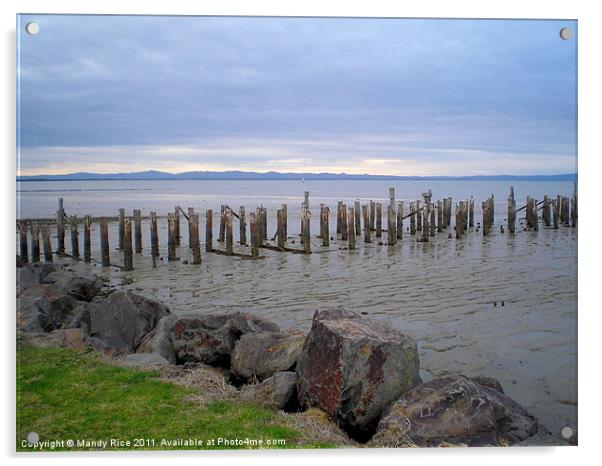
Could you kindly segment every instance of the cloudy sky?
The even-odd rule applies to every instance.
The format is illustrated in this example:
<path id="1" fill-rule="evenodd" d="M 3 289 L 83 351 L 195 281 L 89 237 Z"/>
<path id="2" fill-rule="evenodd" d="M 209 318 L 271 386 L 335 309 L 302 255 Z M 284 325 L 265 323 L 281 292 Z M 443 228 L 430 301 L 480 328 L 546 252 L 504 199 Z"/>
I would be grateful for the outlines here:
<path id="1" fill-rule="evenodd" d="M 577 30 L 573 21 L 542 21 L 250 18 L 75 16 L 25 16 L 19 19 L 19 167 L 21 175 L 67 173 L 82 171 L 99 172 L 221 170 L 361 173 L 407 175 L 544 174 L 573 173 L 576 169 L 576 39 L 565 41 L 558 35 L 562 26 Z M 40 33 L 30 36 L 23 31 L 25 23 L 37 21 Z"/>

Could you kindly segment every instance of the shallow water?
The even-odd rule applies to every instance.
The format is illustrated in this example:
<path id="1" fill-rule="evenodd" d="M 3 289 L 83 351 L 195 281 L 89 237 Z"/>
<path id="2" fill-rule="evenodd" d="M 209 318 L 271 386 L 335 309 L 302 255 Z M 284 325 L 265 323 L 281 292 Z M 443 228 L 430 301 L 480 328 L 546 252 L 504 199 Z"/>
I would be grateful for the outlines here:
<path id="1" fill-rule="evenodd" d="M 565 425 L 577 426 L 577 228 L 542 229 L 538 232 L 518 230 L 514 238 L 500 232 L 499 225 L 504 223 L 508 183 L 478 184 L 461 182 L 417 182 L 412 186 L 397 186 L 398 198 L 415 199 L 430 186 L 435 199 L 449 195 L 465 198 L 475 195 L 475 223 L 480 219 L 479 201 L 492 192 L 496 197 L 496 225 L 488 238 L 472 229 L 461 239 L 448 239 L 448 229 L 426 243 L 419 243 L 405 231 L 403 240 L 395 246 L 378 246 L 375 240 L 367 246 L 359 237 L 357 251 L 345 250 L 346 244 L 334 240 L 329 248 L 322 248 L 318 237 L 317 204 L 327 202 L 336 212 L 336 201 L 352 193 L 364 199 L 388 199 L 388 187 L 396 184 L 389 182 L 332 182 L 332 186 L 322 185 L 323 197 L 318 188 L 307 183 L 294 185 L 297 196 L 288 192 L 294 188 L 261 182 L 269 187 L 254 196 L 240 196 L 241 181 L 231 185 L 231 201 L 224 197 L 228 191 L 220 181 L 223 191 L 210 198 L 206 195 L 175 191 L 172 196 L 152 191 L 115 198 L 116 194 L 100 199 L 89 190 L 72 195 L 68 192 L 30 193 L 21 200 L 23 217 L 50 216 L 56 207 L 56 197 L 63 195 L 68 213 L 115 215 L 117 207 L 154 209 L 163 214 L 176 203 L 194 206 L 199 213 L 208 206 L 219 212 L 219 203 L 246 204 L 248 212 L 263 201 L 272 220 L 281 201 L 289 204 L 289 247 L 299 247 L 299 206 L 304 189 L 311 191 L 312 225 L 312 252 L 311 256 L 262 250 L 263 259 L 251 260 L 204 253 L 201 266 L 167 263 L 165 219 L 159 222 L 162 260 L 153 269 L 149 251 L 148 221 L 143 221 L 143 254 L 134 256 L 135 271 L 126 273 L 114 268 L 104 270 L 96 264 L 77 266 L 108 276 L 114 286 L 128 288 L 163 301 L 177 314 L 227 312 L 244 309 L 272 320 L 284 327 L 309 328 L 314 309 L 326 305 L 343 306 L 389 324 L 413 336 L 418 341 L 423 379 L 451 372 L 496 377 L 508 394 L 527 408 L 557 435 Z M 572 183 L 529 183 L 524 186 L 514 183 L 518 207 L 527 193 L 542 199 L 544 193 L 570 195 Z M 110 224 L 113 263 L 122 264 L 121 252 L 116 250 L 117 224 Z M 182 217 L 183 240 L 177 254 L 183 259 L 190 259 L 185 221 Z M 98 228 L 93 226 L 93 258 L 99 261 Z M 330 234 L 335 231 L 335 219 L 331 213 Z M 214 217 L 214 242 L 217 237 L 218 219 Z M 238 240 L 238 226 L 235 221 L 234 238 Z M 248 253 L 248 248 L 235 247 L 238 251 Z M 204 221 L 199 229 L 204 240 Z M 273 221 L 267 236 L 273 236 Z"/>

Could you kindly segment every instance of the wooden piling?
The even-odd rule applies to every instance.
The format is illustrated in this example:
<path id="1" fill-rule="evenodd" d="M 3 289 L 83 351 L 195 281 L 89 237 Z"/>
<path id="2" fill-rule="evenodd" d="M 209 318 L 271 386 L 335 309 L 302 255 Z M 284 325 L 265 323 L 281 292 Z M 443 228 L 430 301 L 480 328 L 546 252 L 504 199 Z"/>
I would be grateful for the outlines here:
<path id="1" fill-rule="evenodd" d="M 246 221 L 246 214 L 244 206 L 240 206 L 239 211 L 239 243 L 242 247 L 247 245 L 247 239 L 246 230 L 247 226 Z"/>
<path id="2" fill-rule="evenodd" d="M 73 261 L 80 261 L 79 248 L 79 243 L 78 228 L 77 217 L 74 215 L 70 217 L 71 246 L 71 252 Z"/>
<path id="3" fill-rule="evenodd" d="M 424 201 L 423 216 L 422 214 L 423 220 L 422 242 L 428 242 L 430 234 L 430 220 L 431 214 L 430 216 L 432 193 L 430 189 L 426 192 L 422 193 Z"/>
<path id="4" fill-rule="evenodd" d="M 221 204 L 220 211 L 220 220 L 218 237 L 217 241 L 221 243 L 223 243 L 225 238 L 225 215 L 224 217 L 225 206 Z"/>
<path id="5" fill-rule="evenodd" d="M 437 200 L 437 204 L 436 208 L 437 214 L 437 232 L 441 233 L 443 229 L 443 217 L 442 206 L 442 202 L 441 200 Z"/>
<path id="6" fill-rule="evenodd" d="M 260 238 L 262 243 L 261 244 L 268 239 L 267 217 L 267 209 L 262 206 L 261 209 L 262 230 L 262 234 L 263 234 L 262 238 Z"/>
<path id="7" fill-rule="evenodd" d="M 57 211 L 57 252 L 59 256 L 64 255 L 65 251 L 65 215 L 63 205 L 63 198 L 59 198 L 59 207 Z"/>
<path id="8" fill-rule="evenodd" d="M 492 225 L 490 221 L 491 217 L 491 204 L 489 200 L 489 198 L 487 201 L 483 201 L 482 204 L 483 227 L 483 236 L 487 236 L 490 232 L 491 226 Z"/>
<path id="9" fill-rule="evenodd" d="M 49 225 L 45 224 L 46 225 L 42 225 L 41 230 L 44 258 L 45 262 L 49 263 L 53 262 L 52 250 L 51 239 L 50 229 Z"/>
<path id="10" fill-rule="evenodd" d="M 119 215 L 118 238 L 118 248 L 119 250 L 123 250 L 124 246 L 124 236 L 125 214 L 125 209 L 120 207 L 118 217 Z"/>
<path id="11" fill-rule="evenodd" d="M 415 204 L 414 202 L 410 202 L 410 234 L 415 236 L 416 232 L 416 209 Z"/>
<path id="12" fill-rule="evenodd" d="M 175 213 L 168 212 L 168 261 L 177 261 L 176 252 L 176 236 L 175 217 Z"/>
<path id="13" fill-rule="evenodd" d="M 355 201 L 354 204 L 354 212 L 355 232 L 357 238 L 361 235 L 361 212 L 360 201 Z"/>
<path id="14" fill-rule="evenodd" d="M 193 260 L 193 265 L 198 265 L 202 263 L 200 246 L 199 229 L 199 223 L 198 214 L 193 212 L 189 212 L 189 229 L 191 248 Z"/>
<path id="15" fill-rule="evenodd" d="M 571 225 L 573 228 L 577 226 L 578 213 L 577 202 L 577 182 L 574 183 L 574 187 L 573 194 L 571 200 Z"/>
<path id="16" fill-rule="evenodd" d="M 303 205 L 301 213 L 301 237 L 303 245 L 303 249 L 304 253 L 309 254 L 311 251 L 310 225 L 310 211 L 308 205 Z"/>
<path id="17" fill-rule="evenodd" d="M 375 217 L 376 219 L 375 212 L 375 202 L 371 200 L 370 203 L 370 216 L 369 220 L 370 230 L 374 231 L 375 229 Z"/>
<path id="18" fill-rule="evenodd" d="M 396 225 L 396 220 L 394 208 L 390 204 L 387 209 L 387 233 L 388 245 L 391 246 L 395 245 L 397 240 Z"/>
<path id="19" fill-rule="evenodd" d="M 193 246 L 193 241 L 192 237 L 193 235 L 191 221 L 191 217 L 195 212 L 193 207 L 188 207 L 187 209 L 187 213 L 188 233 L 188 245 L 191 250 Z"/>
<path id="20" fill-rule="evenodd" d="M 396 214 L 397 218 L 396 229 L 397 235 L 397 239 L 400 240 L 403 238 L 403 202 L 399 202 L 398 207 Z"/>
<path id="21" fill-rule="evenodd" d="M 83 224 L 84 226 L 84 263 L 91 263 L 91 230 L 92 220 L 90 215 L 85 215 Z"/>
<path id="22" fill-rule="evenodd" d="M 447 227 L 449 227 L 451 226 L 452 208 L 452 197 L 448 197 L 447 200 Z"/>
<path id="23" fill-rule="evenodd" d="M 277 234 L 276 232 L 277 240 L 277 245 L 280 250 L 284 250 L 285 246 L 285 241 L 283 221 L 283 213 L 282 209 L 278 209 L 277 212 Z"/>
<path id="24" fill-rule="evenodd" d="M 284 237 L 285 242 L 287 241 L 288 237 L 288 223 L 287 208 L 287 204 L 282 204 L 281 208 L 282 212 L 283 219 Z"/>
<path id="25" fill-rule="evenodd" d="M 471 196 L 469 202 L 469 207 L 468 205 L 469 213 L 469 227 L 472 228 L 474 227 L 474 200 L 473 196 Z"/>
<path id="26" fill-rule="evenodd" d="M 35 223 L 31 223 L 30 227 L 31 235 L 31 262 L 36 263 L 40 262 L 40 251 L 39 236 L 40 228 L 39 224 Z"/>
<path id="27" fill-rule="evenodd" d="M 375 233 L 376 238 L 381 238 L 382 236 L 382 205 L 380 202 L 376 203 L 376 235 Z"/>
<path id="28" fill-rule="evenodd" d="M 507 223 L 509 234 L 515 235 L 516 215 L 516 204 L 513 187 L 511 185 L 508 200 Z"/>
<path id="29" fill-rule="evenodd" d="M 346 204 L 342 203 L 340 206 L 340 214 L 341 218 L 340 222 L 341 230 L 341 241 L 348 241 L 348 233 L 350 229 L 355 227 L 352 225 L 348 225 L 347 208 Z"/>
<path id="30" fill-rule="evenodd" d="M 251 241 L 251 254 L 254 258 L 258 256 L 259 246 L 259 241 L 258 237 L 259 235 L 257 221 L 257 212 L 251 212 L 249 217 L 249 221 Z"/>
<path id="31" fill-rule="evenodd" d="M 563 222 L 566 227 L 570 226 L 570 217 L 569 198 L 564 196 L 562 198 L 562 212 Z"/>
<path id="32" fill-rule="evenodd" d="M 322 245 L 328 248 L 329 244 L 329 207 L 326 205 L 322 205 L 320 213 L 320 232 L 322 239 Z"/>
<path id="33" fill-rule="evenodd" d="M 159 256 L 159 243 L 158 232 L 157 217 L 156 212 L 152 211 L 150 213 L 150 227 L 151 249 L 151 255 L 153 259 Z"/>
<path id="34" fill-rule="evenodd" d="M 349 226 L 348 237 L 348 249 L 353 251 L 356 247 L 356 229 L 354 228 L 355 222 L 355 207 L 349 207 L 347 215 L 347 222 Z"/>
<path id="35" fill-rule="evenodd" d="M 341 211 L 342 201 L 338 201 L 337 206 L 337 216 L 336 229 L 337 235 L 342 233 L 342 218 Z"/>
<path id="36" fill-rule="evenodd" d="M 28 247 L 27 228 L 27 224 L 25 221 L 21 220 L 19 223 L 20 250 L 20 256 L 22 264 L 28 263 L 29 259 Z"/>
<path id="37" fill-rule="evenodd" d="M 434 203 L 431 203 L 430 206 L 430 236 L 434 238 L 436 231 L 436 218 L 435 207 Z"/>
<path id="38" fill-rule="evenodd" d="M 142 254 L 142 239 L 141 216 L 141 209 L 134 209 L 133 213 L 134 217 L 134 234 L 135 254 Z"/>
<path id="39" fill-rule="evenodd" d="M 174 209 L 174 221 L 175 241 L 175 245 L 179 247 L 181 239 L 180 218 L 180 208 L 181 207 L 177 206 Z"/>
<path id="40" fill-rule="evenodd" d="M 551 223 L 550 206 L 550 200 L 548 195 L 544 195 L 542 210 L 542 221 L 545 226 L 550 226 L 552 222 Z"/>
<path id="41" fill-rule="evenodd" d="M 206 252 L 211 252 L 213 249 L 213 234 L 212 219 L 213 221 L 212 209 L 208 209 L 206 212 L 206 230 L 205 235 L 206 233 L 205 246 Z"/>
<path id="42" fill-rule="evenodd" d="M 420 204 L 420 200 L 417 200 L 416 203 L 417 217 L 416 226 L 416 230 L 418 231 L 422 231 L 422 219 L 423 215 L 421 212 Z"/>
<path id="43" fill-rule="evenodd" d="M 371 243 L 371 234 L 370 221 L 369 206 L 367 205 L 363 205 L 362 208 L 364 223 L 364 242 L 367 243 Z"/>
<path id="44" fill-rule="evenodd" d="M 100 220 L 100 233 L 101 255 L 101 263 L 104 268 L 110 266 L 110 251 L 109 247 L 108 224 L 107 219 L 103 216 Z"/>
<path id="45" fill-rule="evenodd" d="M 537 207 L 538 203 L 537 199 L 534 199 L 533 204 L 533 225 L 534 231 L 538 231 L 539 229 L 539 218 L 537 210 Z"/>
<path id="46" fill-rule="evenodd" d="M 560 207 L 560 203 L 558 197 L 557 199 L 552 201 L 553 213 L 553 227 L 554 229 L 558 229 L 559 225 Z"/>
<path id="47" fill-rule="evenodd" d="M 226 250 L 226 255 L 233 255 L 233 242 L 232 219 L 232 213 L 230 209 L 226 209 L 225 214 L 225 228 Z"/>
<path id="48" fill-rule="evenodd" d="M 456 204 L 455 215 L 455 227 L 456 237 L 457 239 L 461 239 L 464 229 L 462 224 L 463 220 L 463 216 L 459 204 Z"/>
<path id="49" fill-rule="evenodd" d="M 132 223 L 130 218 L 126 218 L 124 221 L 123 251 L 124 263 L 123 271 L 133 271 L 133 262 L 132 239 Z"/>

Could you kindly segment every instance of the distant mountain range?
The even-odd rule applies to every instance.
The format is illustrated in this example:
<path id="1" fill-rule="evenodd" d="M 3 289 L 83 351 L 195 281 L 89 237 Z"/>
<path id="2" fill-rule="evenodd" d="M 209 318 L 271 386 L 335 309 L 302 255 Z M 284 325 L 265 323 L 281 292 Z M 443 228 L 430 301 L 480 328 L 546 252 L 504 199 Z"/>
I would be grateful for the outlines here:
<path id="1" fill-rule="evenodd" d="M 150 170 L 141 172 L 121 173 L 112 173 L 106 174 L 81 172 L 68 174 L 52 175 L 17 176 L 17 181 L 67 181 L 90 180 L 303 180 L 435 180 L 510 181 L 576 181 L 578 174 L 538 175 L 495 175 L 487 176 L 483 175 L 469 176 L 402 176 L 336 173 L 283 173 L 271 171 L 263 173 L 257 172 L 231 171 L 214 172 L 210 171 L 195 171 L 179 173 L 172 173 Z"/>

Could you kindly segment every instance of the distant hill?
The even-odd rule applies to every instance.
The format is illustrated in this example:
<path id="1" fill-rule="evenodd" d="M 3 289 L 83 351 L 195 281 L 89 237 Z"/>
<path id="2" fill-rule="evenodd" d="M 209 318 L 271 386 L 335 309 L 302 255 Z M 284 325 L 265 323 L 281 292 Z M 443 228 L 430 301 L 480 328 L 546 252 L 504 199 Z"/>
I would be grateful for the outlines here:
<path id="1" fill-rule="evenodd" d="M 482 175 L 472 176 L 403 176 L 333 173 L 283 173 L 271 171 L 263 173 L 257 172 L 231 171 L 216 172 L 206 171 L 197 171 L 178 173 L 172 173 L 150 170 L 140 172 L 103 174 L 82 172 L 58 175 L 47 175 L 17 176 L 17 181 L 66 181 L 89 180 L 299 180 L 303 179 L 308 180 L 436 180 L 509 181 L 576 181 L 578 174 L 538 175 L 498 175 L 486 176 Z"/>

